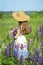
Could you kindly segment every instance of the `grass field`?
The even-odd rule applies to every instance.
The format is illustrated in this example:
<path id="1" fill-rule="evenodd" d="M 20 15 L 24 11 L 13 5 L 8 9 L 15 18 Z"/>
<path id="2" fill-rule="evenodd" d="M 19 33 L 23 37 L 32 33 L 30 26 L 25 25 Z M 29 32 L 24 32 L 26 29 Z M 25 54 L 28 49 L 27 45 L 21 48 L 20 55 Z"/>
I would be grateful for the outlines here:
<path id="1" fill-rule="evenodd" d="M 6 39 L 6 37 L 11 28 L 11 27 L 16 28 L 18 26 L 18 22 L 12 18 L 3 18 L 5 19 L 0 19 L 0 39 Z M 43 18 L 39 18 L 41 19 L 30 19 L 30 21 L 28 21 L 29 26 L 33 27 L 32 28 L 32 32 L 30 33 L 32 38 L 32 35 L 33 37 L 38 26 L 43 25 Z"/>
<path id="2" fill-rule="evenodd" d="M 10 42 L 13 40 L 8 40 L 7 37 L 8 32 L 10 31 L 11 27 L 16 28 L 18 26 L 18 22 L 12 18 L 6 18 L 8 17 L 0 19 L 0 47 L 2 47 L 3 42 L 5 45 L 5 46 Z M 32 32 L 28 35 L 26 35 L 27 40 L 30 38 L 32 38 L 32 41 L 36 33 L 36 31 L 38 27 L 38 26 L 43 25 L 43 18 L 36 19 L 32 18 L 34 19 L 31 18 L 29 22 L 28 20 L 28 25 L 32 27 Z M 34 42 L 33 44 L 34 41 L 33 40 L 31 47 L 32 51 L 33 49 Z M 40 45 L 36 43 L 36 47 L 38 45 Z M 4 39 L 4 43 L 3 41 Z M 2 57 L 1 56 L 1 58 L 2 58 Z"/>
<path id="3" fill-rule="evenodd" d="M 8 42 L 7 37 L 9 30 L 10 32 L 11 27 L 16 28 L 18 26 L 18 22 L 12 18 L 6 18 L 8 17 L 1 19 L 0 20 L 0 39 L 1 41 L 0 40 L 0 44 L 2 40 L 3 41 L 4 39 L 5 41 L 4 42 L 6 43 L 5 46 Z M 29 20 L 31 21 L 28 21 L 28 25 L 32 27 L 32 32 L 28 35 L 26 35 L 28 41 L 29 37 L 32 38 L 35 36 L 36 31 L 38 27 L 38 26 L 43 25 L 43 18 L 37 19 L 33 19 L 35 18 Z"/>

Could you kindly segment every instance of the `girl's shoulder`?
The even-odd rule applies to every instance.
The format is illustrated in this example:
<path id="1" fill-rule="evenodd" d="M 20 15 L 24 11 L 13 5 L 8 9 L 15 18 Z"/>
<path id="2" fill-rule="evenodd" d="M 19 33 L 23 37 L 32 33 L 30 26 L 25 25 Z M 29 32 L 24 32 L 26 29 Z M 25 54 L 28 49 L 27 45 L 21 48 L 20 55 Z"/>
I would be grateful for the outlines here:
<path id="1" fill-rule="evenodd" d="M 27 38 L 23 35 L 19 35 L 18 38 L 19 39 L 25 39 Z"/>
<path id="2" fill-rule="evenodd" d="M 17 39 L 17 42 L 22 42 L 20 43 L 25 42 L 27 43 L 26 37 L 23 35 L 19 35 Z"/>

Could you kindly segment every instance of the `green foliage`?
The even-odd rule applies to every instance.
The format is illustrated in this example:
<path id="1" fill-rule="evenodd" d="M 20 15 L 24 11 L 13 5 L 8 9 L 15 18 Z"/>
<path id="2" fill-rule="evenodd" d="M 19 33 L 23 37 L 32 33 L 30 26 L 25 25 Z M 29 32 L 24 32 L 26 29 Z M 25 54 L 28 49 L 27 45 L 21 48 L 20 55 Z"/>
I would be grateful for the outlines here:
<path id="1" fill-rule="evenodd" d="M 38 18 L 38 13 L 36 12 L 32 12 L 32 13 L 31 17 L 36 18 Z"/>
<path id="2" fill-rule="evenodd" d="M 39 12 L 35 11 L 33 11 L 31 15 L 31 18 L 36 19 L 38 19 L 43 18 L 43 10 Z"/>
<path id="3" fill-rule="evenodd" d="M 1 19 L 3 17 L 3 13 L 1 11 L 0 16 Z"/>

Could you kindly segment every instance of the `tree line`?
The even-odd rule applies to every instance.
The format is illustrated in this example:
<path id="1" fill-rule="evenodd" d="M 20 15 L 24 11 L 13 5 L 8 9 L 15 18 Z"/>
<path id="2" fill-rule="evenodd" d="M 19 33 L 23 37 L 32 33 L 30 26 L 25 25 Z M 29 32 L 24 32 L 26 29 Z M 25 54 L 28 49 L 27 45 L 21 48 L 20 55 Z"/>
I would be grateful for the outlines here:
<path id="1" fill-rule="evenodd" d="M 43 10 L 41 11 L 23 11 L 25 12 L 29 15 L 30 15 L 31 18 L 42 18 L 43 16 Z M 6 18 L 10 17 L 11 19 L 12 15 L 12 11 L 8 12 L 6 12 L 0 11 L 0 20 L 2 18 Z"/>

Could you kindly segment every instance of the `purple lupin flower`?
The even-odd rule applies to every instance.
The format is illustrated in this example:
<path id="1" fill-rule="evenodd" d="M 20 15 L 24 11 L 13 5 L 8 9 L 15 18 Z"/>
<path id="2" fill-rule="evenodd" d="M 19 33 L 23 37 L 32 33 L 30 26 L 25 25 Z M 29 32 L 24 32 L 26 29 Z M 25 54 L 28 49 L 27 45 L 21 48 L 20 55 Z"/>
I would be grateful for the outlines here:
<path id="1" fill-rule="evenodd" d="M 35 59 L 33 63 L 35 64 L 33 65 L 37 65 L 37 61 Z"/>
<path id="2" fill-rule="evenodd" d="M 13 40 L 12 45 L 12 57 L 13 55 L 16 59 L 18 56 L 18 45 L 15 45 L 15 40 Z"/>
<path id="3" fill-rule="evenodd" d="M 30 40 L 28 40 L 27 48 L 29 52 L 30 46 Z"/>
<path id="4" fill-rule="evenodd" d="M 33 53 L 32 58 L 32 62 L 35 64 L 33 65 L 37 65 L 37 60 L 35 55 Z"/>
<path id="5" fill-rule="evenodd" d="M 18 56 L 18 46 L 19 45 L 15 46 L 15 39 L 12 43 L 12 57 L 13 55 L 16 59 Z"/>
<path id="6" fill-rule="evenodd" d="M 42 51 L 42 48 L 43 44 L 41 40 L 40 45 L 40 51 Z"/>
<path id="7" fill-rule="evenodd" d="M 9 54 L 11 57 L 11 44 L 9 42 Z"/>
<path id="8" fill-rule="evenodd" d="M 27 60 L 29 63 L 31 61 L 31 57 L 28 57 Z"/>
<path id="9" fill-rule="evenodd" d="M 38 60 L 38 64 L 41 65 L 43 65 L 43 57 L 41 56 L 39 56 Z"/>
<path id="10" fill-rule="evenodd" d="M 42 27 L 42 33 L 43 31 L 43 25 Z"/>
<path id="11" fill-rule="evenodd" d="M 43 38 L 43 32 L 40 33 L 40 38 Z"/>
<path id="12" fill-rule="evenodd" d="M 37 30 L 37 32 L 40 32 L 40 27 L 38 27 Z"/>
<path id="13" fill-rule="evenodd" d="M 43 32 L 43 26 L 40 26 L 40 32 Z"/>
<path id="14" fill-rule="evenodd" d="M 39 26 L 37 29 L 37 32 L 43 32 L 43 26 Z"/>
<path id="15" fill-rule="evenodd" d="M 15 58 L 18 58 L 18 46 L 19 45 L 15 46 L 14 55 Z"/>
<path id="16" fill-rule="evenodd" d="M 36 57 L 39 57 L 39 53 L 40 53 L 38 49 L 35 47 L 34 48 L 34 53 Z"/>
<path id="17" fill-rule="evenodd" d="M 39 26 L 41 27 L 38 27 L 37 32 L 39 34 L 40 38 L 43 38 L 43 26 Z"/>
<path id="18" fill-rule="evenodd" d="M 30 51 L 27 59 L 27 61 L 29 61 L 30 63 L 32 54 Z"/>
<path id="19" fill-rule="evenodd" d="M 31 46 L 32 40 L 33 39 L 29 39 L 30 43 Z"/>
<path id="20" fill-rule="evenodd" d="M 43 41 L 41 41 L 40 46 L 40 51 L 42 54 L 43 56 Z"/>
<path id="21" fill-rule="evenodd" d="M 34 54 L 33 53 L 31 60 L 32 58 L 33 63 L 36 58 Z"/>
<path id="22" fill-rule="evenodd" d="M 19 61 L 19 65 L 23 65 L 23 56 L 21 56 Z"/>
<path id="23" fill-rule="evenodd" d="M 5 54 L 8 59 L 9 56 L 9 44 L 5 50 Z"/>
<path id="24" fill-rule="evenodd" d="M 15 40 L 13 40 L 12 43 L 12 56 L 14 56 L 14 50 Z"/>
<path id="25" fill-rule="evenodd" d="M 11 53 L 11 47 L 10 42 L 5 50 L 5 54 L 7 58 L 10 57 Z"/>
<path id="26" fill-rule="evenodd" d="M 32 45 L 32 40 L 31 37 L 28 41 L 27 48 L 29 50 L 31 43 Z"/>

